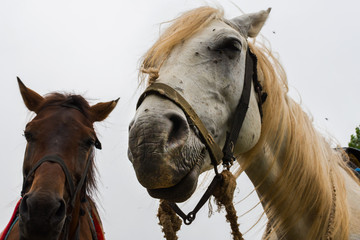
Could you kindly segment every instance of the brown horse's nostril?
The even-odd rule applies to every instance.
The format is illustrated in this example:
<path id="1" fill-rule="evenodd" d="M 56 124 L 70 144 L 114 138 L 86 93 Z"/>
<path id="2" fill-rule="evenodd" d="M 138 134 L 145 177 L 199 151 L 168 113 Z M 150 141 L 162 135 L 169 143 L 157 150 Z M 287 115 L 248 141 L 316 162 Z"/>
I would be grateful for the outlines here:
<path id="1" fill-rule="evenodd" d="M 189 133 L 189 127 L 186 119 L 182 118 L 184 117 L 175 112 L 171 112 L 164 115 L 170 120 L 170 127 L 168 135 L 167 142 L 168 147 L 175 147 L 173 146 L 183 145 L 186 141 L 188 137 Z"/>
<path id="2" fill-rule="evenodd" d="M 20 207 L 20 219 L 27 227 L 33 231 L 37 231 L 36 228 L 40 227 L 56 227 L 64 221 L 66 214 L 66 205 L 63 199 L 58 198 L 50 195 L 40 194 L 32 193 L 34 194 L 28 194 L 23 197 Z"/>
<path id="3" fill-rule="evenodd" d="M 60 205 L 54 215 L 54 221 L 56 222 L 60 222 L 65 218 L 66 212 L 66 206 L 64 200 L 60 199 L 59 201 L 59 205 Z"/>
<path id="4" fill-rule="evenodd" d="M 21 201 L 21 203 L 19 209 L 20 215 L 23 221 L 27 221 L 29 217 L 29 211 L 27 203 L 27 198 L 28 200 L 29 195 L 25 195 Z"/>

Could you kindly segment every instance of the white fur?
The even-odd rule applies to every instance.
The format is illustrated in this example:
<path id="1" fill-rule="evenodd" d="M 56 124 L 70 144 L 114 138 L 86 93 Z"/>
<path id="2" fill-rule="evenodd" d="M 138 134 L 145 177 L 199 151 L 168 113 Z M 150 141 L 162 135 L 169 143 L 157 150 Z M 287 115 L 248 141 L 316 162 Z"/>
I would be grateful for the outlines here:
<path id="1" fill-rule="evenodd" d="M 233 28 L 221 21 L 214 21 L 211 25 L 205 28 L 183 44 L 176 47 L 160 69 L 158 82 L 166 83 L 180 92 L 195 110 L 203 122 L 218 144 L 222 147 L 225 141 L 226 135 L 226 131 L 229 131 L 232 117 L 242 92 L 245 65 L 238 62 L 245 62 L 247 46 L 246 39 L 242 36 Z M 261 121 L 254 90 L 252 90 L 249 107 L 243 126 L 240 132 L 238 141 L 236 145 L 236 152 L 241 153 L 245 152 L 252 148 L 257 142 L 260 136 L 261 128 Z M 234 36 L 242 41 L 242 46 L 240 60 L 232 62 L 226 60 L 215 59 L 208 48 L 213 46 L 213 41 L 224 36 Z M 210 168 L 210 159 L 207 159 L 207 166 L 203 170 Z M 151 105 L 156 106 L 157 102 L 152 102 Z M 178 107 L 175 111 L 182 112 Z M 217 65 L 213 61 L 218 60 Z"/>

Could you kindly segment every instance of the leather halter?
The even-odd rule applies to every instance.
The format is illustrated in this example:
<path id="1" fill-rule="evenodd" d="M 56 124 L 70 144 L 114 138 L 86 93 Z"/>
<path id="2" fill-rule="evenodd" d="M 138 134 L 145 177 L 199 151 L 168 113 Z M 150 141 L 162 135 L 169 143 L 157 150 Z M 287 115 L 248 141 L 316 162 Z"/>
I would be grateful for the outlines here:
<path id="1" fill-rule="evenodd" d="M 147 96 L 153 94 L 159 95 L 166 98 L 174 103 L 183 110 L 189 121 L 198 129 L 201 139 L 206 146 L 209 153 L 214 170 L 216 175 L 215 176 L 208 188 L 192 212 L 186 215 L 175 203 L 169 202 L 170 205 L 177 214 L 182 217 L 185 224 L 189 225 L 195 218 L 197 212 L 205 203 L 212 194 L 213 190 L 218 183 L 222 181 L 221 176 L 218 172 L 217 166 L 222 161 L 224 166 L 229 169 L 235 159 L 234 154 L 234 147 L 238 137 L 248 109 L 250 99 L 252 82 L 257 94 L 259 111 L 262 119 L 262 105 L 268 95 L 262 91 L 262 87 L 257 76 L 257 60 L 256 55 L 251 52 L 249 47 L 246 54 L 245 74 L 243 90 L 234 115 L 231 128 L 227 135 L 223 150 L 217 145 L 212 136 L 207 130 L 201 120 L 188 102 L 175 90 L 171 87 L 163 83 L 154 83 L 149 86 L 140 97 L 137 104 L 137 109 L 146 97 Z"/>
<path id="2" fill-rule="evenodd" d="M 91 151 L 87 160 L 87 162 L 84 170 L 80 180 L 77 185 L 75 190 L 73 178 L 65 163 L 63 159 L 57 155 L 49 155 L 44 157 L 38 162 L 34 166 L 24 178 L 23 185 L 21 193 L 21 196 L 24 197 L 28 185 L 28 181 L 29 177 L 33 175 L 38 168 L 45 162 L 49 162 L 56 163 L 60 165 L 66 177 L 66 181 L 69 187 L 69 191 L 70 201 L 69 199 L 66 215 L 66 219 L 63 228 L 63 239 L 66 240 L 68 239 L 69 231 L 69 226 L 71 221 L 76 199 L 77 199 L 79 193 L 84 185 L 90 166 L 92 162 L 92 158 L 91 157 L 92 151 Z M 75 235 L 75 239 L 79 239 L 79 234 L 78 236 L 79 228 L 79 224 L 78 224 Z"/>
<path id="3" fill-rule="evenodd" d="M 69 188 L 69 193 L 70 199 L 67 206 L 66 217 L 62 232 L 63 236 L 63 240 L 67 240 L 69 236 L 69 226 L 71 222 L 76 199 L 77 199 L 79 193 L 83 187 L 86 181 L 87 175 L 91 165 L 92 161 L 93 148 L 91 148 L 88 157 L 85 168 L 81 176 L 81 178 L 75 189 L 75 186 L 72 175 L 69 170 L 64 161 L 60 156 L 56 155 L 49 155 L 45 156 L 36 163 L 28 173 L 24 176 L 21 194 L 22 200 L 26 193 L 29 183 L 29 179 L 41 165 L 45 162 L 49 162 L 56 163 L 60 165 L 65 175 L 67 184 Z M 84 114 L 84 113 L 81 109 L 74 105 L 65 103 L 59 106 L 75 109 L 79 111 Z M 101 150 L 101 143 L 95 135 L 94 147 Z M 80 225 L 78 222 L 75 234 L 75 238 L 76 240 L 80 239 L 79 232 L 80 234 Z M 94 240 L 97 239 L 96 235 L 92 234 Z"/>

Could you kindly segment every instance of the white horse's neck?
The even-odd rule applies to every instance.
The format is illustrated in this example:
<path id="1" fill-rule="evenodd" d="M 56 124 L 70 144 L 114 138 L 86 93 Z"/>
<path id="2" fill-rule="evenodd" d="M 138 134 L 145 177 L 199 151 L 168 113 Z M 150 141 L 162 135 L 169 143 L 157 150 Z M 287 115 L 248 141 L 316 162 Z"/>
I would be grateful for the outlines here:
<path id="1" fill-rule="evenodd" d="M 335 232 L 336 239 L 346 239 L 342 236 L 348 236 L 348 216 L 345 186 L 343 175 L 347 173 L 338 165 L 343 166 L 341 157 L 332 150 L 327 142 L 316 132 L 307 116 L 301 109 L 299 105 L 287 98 L 284 102 L 284 106 L 278 106 L 278 111 L 270 114 L 280 114 L 279 122 L 265 123 L 270 125 L 263 127 L 270 128 L 267 136 L 260 140 L 261 149 L 239 161 L 242 166 L 248 165 L 245 171 L 254 185 L 267 215 L 277 225 L 275 231 L 287 239 L 321 239 L 331 232 Z M 331 210 L 336 207 L 336 213 L 336 222 L 328 226 Z M 337 190 L 335 202 L 333 191 L 334 186 Z M 251 156 L 251 160 L 245 158 Z"/>
<path id="2" fill-rule="evenodd" d="M 278 146 L 274 146 L 273 142 L 269 141 L 264 144 L 263 151 L 259 152 L 252 161 L 248 168 L 246 169 L 246 173 L 256 188 L 257 193 L 261 201 L 263 207 L 266 209 L 270 207 L 273 212 L 270 214 L 266 213 L 270 219 L 272 215 L 277 215 L 277 209 L 272 208 L 271 203 L 268 199 L 272 196 L 268 196 L 270 188 L 274 190 L 275 194 L 283 195 L 286 194 L 290 195 L 298 194 L 295 189 L 290 193 L 280 188 L 274 189 L 281 174 L 282 170 L 283 160 L 287 154 L 286 150 L 288 146 L 286 146 L 286 136 L 278 154 L 276 154 L 276 151 L 279 151 Z M 287 230 L 288 234 L 287 233 L 286 239 L 305 239 L 306 236 L 304 234 L 308 232 L 308 227 L 306 223 L 304 223 L 304 218 L 299 219 L 293 215 L 294 216 L 289 216 L 288 222 L 298 222 L 293 226 Z M 283 203 L 283 208 L 295 207 L 293 201 L 292 203 L 290 200 Z M 277 159 L 273 159 L 275 155 L 277 155 Z M 319 188 L 320 186 L 316 187 Z"/>

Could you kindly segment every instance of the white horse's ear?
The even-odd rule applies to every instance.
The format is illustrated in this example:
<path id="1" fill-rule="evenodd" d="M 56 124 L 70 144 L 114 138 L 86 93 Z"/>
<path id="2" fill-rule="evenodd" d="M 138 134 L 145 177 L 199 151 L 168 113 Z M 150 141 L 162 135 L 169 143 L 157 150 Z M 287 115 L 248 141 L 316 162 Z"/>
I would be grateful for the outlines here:
<path id="1" fill-rule="evenodd" d="M 240 31 L 243 34 L 247 37 L 256 37 L 262 28 L 271 10 L 271 8 L 266 9 L 268 10 L 263 10 L 255 13 L 245 14 L 241 16 L 231 19 L 230 22 L 234 24 Z"/>

